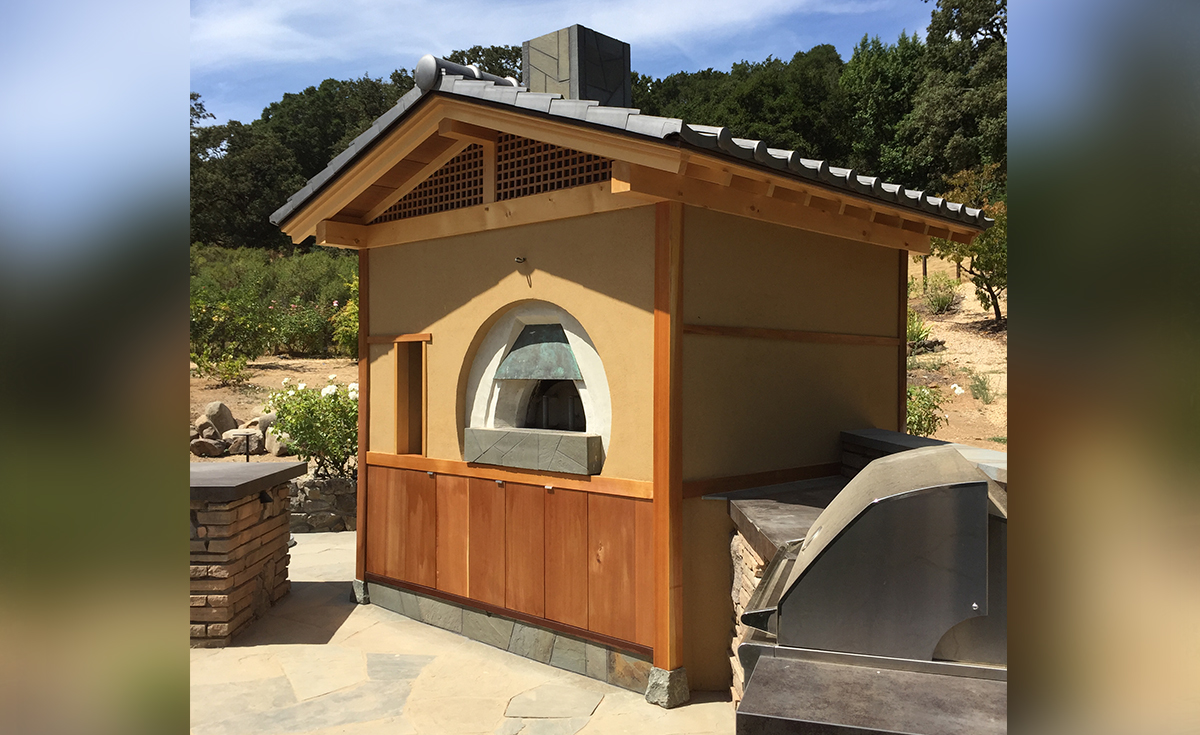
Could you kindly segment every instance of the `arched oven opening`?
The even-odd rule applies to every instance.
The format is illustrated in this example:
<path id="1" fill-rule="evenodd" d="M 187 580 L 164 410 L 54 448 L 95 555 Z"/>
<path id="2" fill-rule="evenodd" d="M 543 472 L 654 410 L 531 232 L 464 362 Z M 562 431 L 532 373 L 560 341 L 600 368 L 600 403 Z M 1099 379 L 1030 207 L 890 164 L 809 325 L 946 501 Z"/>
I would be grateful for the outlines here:
<path id="1" fill-rule="evenodd" d="M 539 380 L 531 391 L 525 413 L 523 427 L 550 430 L 581 432 L 586 431 L 586 417 L 581 399 L 574 381 L 568 380 Z"/>

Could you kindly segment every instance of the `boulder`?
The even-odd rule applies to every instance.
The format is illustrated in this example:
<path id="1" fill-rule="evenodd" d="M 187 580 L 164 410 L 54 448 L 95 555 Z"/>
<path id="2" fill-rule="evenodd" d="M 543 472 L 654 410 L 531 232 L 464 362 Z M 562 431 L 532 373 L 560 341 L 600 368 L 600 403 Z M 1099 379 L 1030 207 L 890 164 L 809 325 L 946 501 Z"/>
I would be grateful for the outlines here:
<path id="1" fill-rule="evenodd" d="M 207 419 L 211 422 L 219 434 L 224 435 L 227 431 L 238 428 L 238 423 L 234 418 L 229 408 L 223 402 L 215 401 L 210 403 L 205 407 L 204 414 Z"/>
<path id="2" fill-rule="evenodd" d="M 256 429 L 265 436 L 268 434 L 268 430 L 273 424 L 276 418 L 275 413 L 270 413 L 255 417 L 243 424 L 241 428 L 252 428 Z"/>
<path id="3" fill-rule="evenodd" d="M 194 424 L 199 434 L 200 438 L 215 440 L 221 440 L 221 432 L 219 432 L 210 420 L 203 416 L 200 416 Z"/>
<path id="4" fill-rule="evenodd" d="M 249 453 L 254 455 L 266 453 L 265 444 L 262 434 L 257 432 L 247 435 L 239 435 L 232 433 L 236 430 L 231 430 L 226 432 L 222 435 L 222 439 L 229 443 L 229 454 L 246 454 L 246 442 L 249 441 Z"/>
<path id="5" fill-rule="evenodd" d="M 194 440 L 200 438 L 200 434 L 196 427 L 193 424 L 190 428 L 189 440 Z"/>
<path id="6" fill-rule="evenodd" d="M 290 445 L 286 433 L 281 435 L 271 431 L 266 433 L 265 438 L 265 450 L 275 456 L 288 456 L 293 453 Z"/>
<path id="7" fill-rule="evenodd" d="M 227 445 L 223 441 L 204 438 L 197 438 L 190 442 L 190 452 L 196 456 L 215 457 L 221 456 L 226 451 Z"/>

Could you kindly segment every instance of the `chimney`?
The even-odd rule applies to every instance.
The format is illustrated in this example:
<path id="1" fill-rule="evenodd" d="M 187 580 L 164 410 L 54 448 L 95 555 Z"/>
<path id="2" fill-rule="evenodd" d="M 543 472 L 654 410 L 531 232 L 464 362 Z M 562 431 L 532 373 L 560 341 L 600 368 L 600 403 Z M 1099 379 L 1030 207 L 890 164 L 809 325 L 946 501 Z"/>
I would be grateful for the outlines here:
<path id="1" fill-rule="evenodd" d="M 523 47 L 522 82 L 530 91 L 562 94 L 565 98 L 595 100 L 606 106 L 632 107 L 630 49 L 628 44 L 579 25 L 573 26 L 524 42 Z"/>

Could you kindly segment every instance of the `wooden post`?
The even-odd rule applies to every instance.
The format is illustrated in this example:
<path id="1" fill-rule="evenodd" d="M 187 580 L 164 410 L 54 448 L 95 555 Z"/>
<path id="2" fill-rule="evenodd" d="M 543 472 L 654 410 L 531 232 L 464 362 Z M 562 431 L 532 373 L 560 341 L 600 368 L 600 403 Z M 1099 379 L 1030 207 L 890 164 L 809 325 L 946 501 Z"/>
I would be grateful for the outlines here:
<path id="1" fill-rule="evenodd" d="M 358 276 L 359 280 L 358 309 L 359 322 L 358 357 L 359 410 L 358 419 L 356 557 L 356 580 L 365 580 L 368 493 L 366 457 L 368 446 L 369 410 L 369 320 L 369 249 L 358 250 Z"/>
<path id="2" fill-rule="evenodd" d="M 681 442 L 680 325 L 682 274 L 683 205 L 677 202 L 661 202 L 655 205 L 654 384 L 653 486 L 655 602 L 654 667 L 669 671 L 682 667 L 683 630 L 682 595 L 682 447 Z"/>
<path id="3" fill-rule="evenodd" d="M 898 335 L 899 339 L 898 356 L 898 414 L 896 431 L 906 434 L 907 402 L 907 362 L 908 272 L 908 260 L 909 254 L 905 251 L 899 251 L 898 308 Z M 925 260 L 923 257 L 923 269 Z"/>

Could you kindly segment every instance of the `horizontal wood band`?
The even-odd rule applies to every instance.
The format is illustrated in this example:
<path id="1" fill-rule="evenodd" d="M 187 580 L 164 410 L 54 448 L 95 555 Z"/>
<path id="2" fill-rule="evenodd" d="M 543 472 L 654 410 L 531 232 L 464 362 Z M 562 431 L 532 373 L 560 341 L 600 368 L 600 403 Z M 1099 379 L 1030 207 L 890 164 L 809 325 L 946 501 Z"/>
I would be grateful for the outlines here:
<path id="1" fill-rule="evenodd" d="M 391 335 L 372 335 L 367 337 L 368 344 L 388 344 L 406 342 L 432 342 L 432 334 L 428 333 L 417 333 L 415 334 Z"/>
<path id="2" fill-rule="evenodd" d="M 391 586 L 432 597 L 441 599 L 454 604 L 500 615 L 520 622 L 534 625 L 642 656 L 651 657 L 654 649 L 649 647 L 551 620 L 542 618 L 417 584 L 391 578 L 368 572 L 365 581 Z"/>
<path id="3" fill-rule="evenodd" d="M 842 465 L 838 463 L 827 463 L 734 476 L 687 481 L 683 482 L 683 493 L 685 498 L 690 498 L 757 487 L 837 475 L 841 472 Z"/>
<path id="4" fill-rule="evenodd" d="M 686 324 L 682 326 L 683 333 L 710 336 L 719 336 L 829 344 L 867 345 L 878 346 L 899 346 L 903 343 L 900 338 L 894 337 L 794 330 L 708 325 Z"/>
<path id="5" fill-rule="evenodd" d="M 641 499 L 651 499 L 653 495 L 653 482 L 619 478 L 573 475 L 549 472 L 530 472 L 495 466 L 432 458 L 410 454 L 391 454 L 379 452 L 367 452 L 366 461 L 367 465 L 422 471 L 473 478 L 504 481 L 544 486 L 549 485 L 555 488 Z"/>

